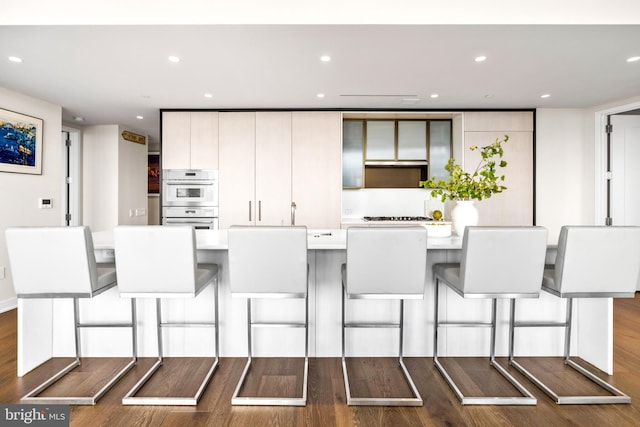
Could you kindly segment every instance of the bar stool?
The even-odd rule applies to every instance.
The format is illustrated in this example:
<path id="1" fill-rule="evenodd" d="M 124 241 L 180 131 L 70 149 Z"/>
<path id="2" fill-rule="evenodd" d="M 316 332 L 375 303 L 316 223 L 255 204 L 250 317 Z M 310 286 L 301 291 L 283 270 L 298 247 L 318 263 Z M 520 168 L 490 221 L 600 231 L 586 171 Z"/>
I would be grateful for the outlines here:
<path id="1" fill-rule="evenodd" d="M 232 226 L 228 231 L 229 272 L 231 293 L 233 297 L 247 298 L 247 342 L 248 360 L 232 397 L 232 405 L 278 405 L 305 406 L 307 398 L 308 356 L 308 273 L 307 250 L 307 229 L 303 226 L 289 227 L 245 226 Z M 305 328 L 304 372 L 302 397 L 281 397 L 239 396 L 252 362 L 253 356 L 252 329 L 261 327 Z M 283 322 L 279 321 L 259 322 L 252 321 L 252 299 L 267 299 L 270 298 L 295 298 L 304 300 L 305 317 L 303 322 Z"/>
<path id="2" fill-rule="evenodd" d="M 342 365 L 346 396 L 348 405 L 422 406 L 423 401 L 403 361 L 404 347 L 404 299 L 423 299 L 424 294 L 427 259 L 427 230 L 423 227 L 349 227 L 347 231 L 347 262 L 342 267 L 343 296 L 342 301 Z M 399 332 L 399 351 L 398 362 L 405 379 L 414 397 L 352 397 L 350 387 L 346 359 L 346 330 L 350 328 L 397 328 Z M 399 299 L 399 323 L 346 322 L 347 312 L 346 299 Z"/>
<path id="3" fill-rule="evenodd" d="M 433 266 L 435 281 L 434 361 L 437 368 L 463 405 L 471 404 L 480 405 L 490 404 L 497 405 L 517 404 L 522 405 L 533 405 L 537 403 L 536 398 L 510 374 L 495 361 L 496 321 L 496 307 L 498 298 L 537 298 L 540 292 L 547 242 L 547 230 L 542 227 L 468 227 L 464 230 L 461 262 L 456 264 L 440 263 Z M 465 396 L 439 360 L 438 353 L 438 331 L 439 327 L 487 327 L 491 329 L 490 348 L 490 364 L 524 396 Z M 457 294 L 464 298 L 491 298 L 491 320 L 487 322 L 460 322 L 439 320 L 439 283 L 445 284 Z"/>
<path id="4" fill-rule="evenodd" d="M 133 299 L 142 298 L 156 299 L 156 326 L 155 330 L 158 349 L 158 357 L 155 363 L 122 399 L 123 405 L 196 405 L 219 364 L 218 316 L 218 266 L 214 264 L 198 264 L 196 256 L 196 239 L 194 227 L 189 226 L 117 226 L 114 231 L 116 265 L 120 296 Z M 205 327 L 214 328 L 215 358 L 193 397 L 167 396 L 158 396 L 144 397 L 135 395 L 163 364 L 163 342 L 162 331 L 164 327 Z M 162 299 L 195 298 L 209 285 L 213 285 L 213 300 L 214 321 L 202 321 L 166 322 L 162 320 Z"/>
<path id="5" fill-rule="evenodd" d="M 566 317 L 564 322 L 537 322 L 515 321 L 515 301 L 511 302 L 510 343 L 509 362 L 559 404 L 596 404 L 631 403 L 630 397 L 575 362 L 571 359 L 572 305 L 574 298 L 603 298 L 634 297 L 640 271 L 640 227 L 618 226 L 563 226 L 560 232 L 555 266 L 545 268 L 542 286 L 543 290 L 558 297 L 566 299 Z M 514 355 L 514 331 L 516 327 L 565 327 L 564 363 L 612 394 L 607 396 L 573 395 L 559 395 L 516 361 Z"/>
<path id="6" fill-rule="evenodd" d="M 64 368 L 21 398 L 21 403 L 52 404 L 94 405 L 118 380 L 136 364 L 136 353 L 135 302 L 131 302 L 132 323 L 82 323 L 79 318 L 79 309 L 80 299 L 92 298 L 116 286 L 116 274 L 114 268 L 97 267 L 95 259 L 92 236 L 89 228 L 85 226 L 78 227 L 25 227 L 7 228 L 6 235 L 8 250 L 15 291 L 18 298 L 71 298 L 73 302 L 74 339 L 75 343 L 75 360 Z M 57 397 L 38 397 L 38 395 L 81 364 L 81 345 L 79 332 L 80 328 L 105 328 L 103 327 L 132 328 L 132 359 L 92 396 L 80 397 L 63 396 Z"/>

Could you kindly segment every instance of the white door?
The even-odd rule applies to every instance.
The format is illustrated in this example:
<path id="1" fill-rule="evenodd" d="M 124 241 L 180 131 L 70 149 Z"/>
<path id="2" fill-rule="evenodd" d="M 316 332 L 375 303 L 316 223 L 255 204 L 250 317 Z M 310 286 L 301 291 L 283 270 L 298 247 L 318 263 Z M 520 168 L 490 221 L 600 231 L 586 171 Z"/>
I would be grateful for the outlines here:
<path id="1" fill-rule="evenodd" d="M 611 162 L 610 169 L 612 173 L 611 181 L 610 200 L 611 216 L 613 225 L 640 225 L 640 170 L 637 166 L 640 162 L 640 115 L 611 115 L 612 130 L 611 137 Z M 640 280 L 636 289 L 640 290 Z"/>
<path id="2" fill-rule="evenodd" d="M 611 122 L 613 129 L 611 135 L 611 173 L 612 171 L 610 200 L 611 206 L 611 216 L 613 225 L 640 225 L 640 170 L 637 166 L 640 162 L 640 115 L 611 115 Z"/>

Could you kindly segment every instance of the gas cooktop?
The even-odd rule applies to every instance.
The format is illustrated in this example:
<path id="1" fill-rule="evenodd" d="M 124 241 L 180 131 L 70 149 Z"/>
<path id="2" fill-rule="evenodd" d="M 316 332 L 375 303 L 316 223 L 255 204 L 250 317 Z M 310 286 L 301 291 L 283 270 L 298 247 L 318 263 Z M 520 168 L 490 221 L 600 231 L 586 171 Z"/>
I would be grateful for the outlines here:
<path id="1" fill-rule="evenodd" d="M 372 216 L 366 216 L 362 218 L 365 221 L 432 221 L 432 218 L 427 217 L 423 216 Z"/>

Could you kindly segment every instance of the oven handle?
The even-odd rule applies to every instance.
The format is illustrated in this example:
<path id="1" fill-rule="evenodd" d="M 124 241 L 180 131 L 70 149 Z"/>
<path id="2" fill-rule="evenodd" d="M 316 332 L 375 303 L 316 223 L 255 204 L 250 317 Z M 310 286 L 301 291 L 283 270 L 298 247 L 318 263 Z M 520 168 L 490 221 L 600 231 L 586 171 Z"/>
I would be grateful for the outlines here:
<path id="1" fill-rule="evenodd" d="M 167 185 L 203 185 L 208 186 L 216 184 L 214 183 L 216 182 L 208 181 L 189 181 L 183 180 L 185 181 L 165 181 L 166 186 Z"/>
<path id="2" fill-rule="evenodd" d="M 166 224 L 181 224 L 188 223 L 207 224 L 211 224 L 215 221 L 211 220 L 200 220 L 188 218 L 187 219 L 181 220 L 176 220 L 166 219 Z"/>

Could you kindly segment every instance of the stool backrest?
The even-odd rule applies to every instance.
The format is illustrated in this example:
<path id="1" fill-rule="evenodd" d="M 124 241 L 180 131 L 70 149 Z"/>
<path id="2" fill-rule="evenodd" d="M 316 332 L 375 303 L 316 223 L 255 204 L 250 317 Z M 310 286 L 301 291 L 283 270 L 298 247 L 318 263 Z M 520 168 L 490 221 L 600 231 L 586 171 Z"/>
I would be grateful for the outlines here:
<path id="1" fill-rule="evenodd" d="M 25 297 L 36 295 L 90 295 L 93 291 L 98 289 L 98 281 L 92 237 L 89 227 L 83 226 L 76 227 L 23 227 L 7 228 L 6 237 L 11 269 L 15 291 L 18 297 Z"/>
<path id="2" fill-rule="evenodd" d="M 242 294 L 247 296 L 251 294 L 259 294 L 266 296 L 278 294 L 303 296 L 307 294 L 308 269 L 307 254 L 307 229 L 303 226 L 290 227 L 272 226 L 232 226 L 228 231 L 229 278 L 231 294 Z"/>
<path id="3" fill-rule="evenodd" d="M 540 293 L 544 269 L 548 234 L 547 228 L 535 226 L 505 227 L 466 227 L 464 232 L 463 239 L 462 257 L 460 267 L 460 278 L 464 293 L 491 294 L 529 294 Z"/>
<path id="4" fill-rule="evenodd" d="M 558 243 L 558 250 L 555 267 L 555 284 L 558 291 L 562 293 L 598 294 L 602 296 L 625 293 L 632 296 L 635 292 L 640 272 L 640 227 L 622 226 L 563 226 L 561 230 Z"/>
<path id="5" fill-rule="evenodd" d="M 347 229 L 346 291 L 348 295 L 388 295 L 413 295 L 420 298 L 424 294 L 427 259 L 427 230 L 423 227 L 351 227 Z"/>
<path id="6" fill-rule="evenodd" d="M 196 289 L 196 271 L 197 267 L 195 230 L 190 226 L 119 226 L 114 229 L 116 268 L 118 283 L 118 287 L 121 293 L 155 293 L 190 292 Z"/>

